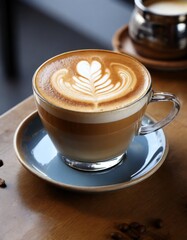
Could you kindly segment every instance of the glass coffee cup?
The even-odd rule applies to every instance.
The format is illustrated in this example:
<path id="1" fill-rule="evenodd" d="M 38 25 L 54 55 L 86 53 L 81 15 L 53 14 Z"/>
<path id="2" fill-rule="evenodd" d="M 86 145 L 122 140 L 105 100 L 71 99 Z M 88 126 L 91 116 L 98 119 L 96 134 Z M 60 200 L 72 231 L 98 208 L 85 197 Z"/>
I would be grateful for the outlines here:
<path id="1" fill-rule="evenodd" d="M 173 120 L 180 108 L 180 104 L 177 98 L 173 94 L 160 92 L 153 92 L 151 82 L 151 77 L 148 71 L 142 64 L 132 57 L 127 55 L 105 50 L 79 50 L 61 54 L 48 60 L 37 69 L 33 77 L 33 90 L 39 115 L 43 124 L 56 148 L 61 156 L 63 161 L 71 167 L 85 171 L 93 171 L 104 170 L 113 167 L 121 161 L 134 137 L 137 135 L 148 134 L 161 128 Z M 145 126 L 140 125 L 148 104 L 152 102 L 158 102 L 161 101 L 172 101 L 173 107 L 167 117 L 156 123 Z"/>

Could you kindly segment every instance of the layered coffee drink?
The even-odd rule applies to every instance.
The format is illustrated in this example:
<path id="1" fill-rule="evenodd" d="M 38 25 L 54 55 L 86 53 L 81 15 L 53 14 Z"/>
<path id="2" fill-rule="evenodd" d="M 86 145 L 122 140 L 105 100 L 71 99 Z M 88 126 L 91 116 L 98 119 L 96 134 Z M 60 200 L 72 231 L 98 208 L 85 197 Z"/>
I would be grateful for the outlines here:
<path id="1" fill-rule="evenodd" d="M 142 117 L 144 113 L 151 94 L 151 78 L 146 68 L 140 63 L 130 56 L 103 50 L 81 50 L 65 53 L 57 56 L 45 62 L 36 72 L 33 79 L 33 86 L 39 114 L 45 127 L 58 150 L 62 155 L 71 160 L 82 162 L 98 162 L 107 161 L 113 158 L 123 155 L 139 128 Z"/>

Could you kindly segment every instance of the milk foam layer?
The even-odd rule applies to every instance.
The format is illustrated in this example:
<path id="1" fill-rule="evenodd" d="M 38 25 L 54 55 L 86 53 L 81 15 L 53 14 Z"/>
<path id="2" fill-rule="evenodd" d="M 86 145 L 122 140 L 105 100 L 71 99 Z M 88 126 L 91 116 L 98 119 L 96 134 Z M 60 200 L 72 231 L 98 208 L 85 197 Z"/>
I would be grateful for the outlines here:
<path id="1" fill-rule="evenodd" d="M 35 74 L 33 81 L 33 85 L 36 93 L 48 102 L 54 105 L 58 108 L 84 113 L 91 112 L 93 113 L 109 111 L 122 108 L 135 102 L 144 96 L 150 87 L 151 83 L 150 77 L 146 69 L 138 62 L 132 58 L 126 55 L 123 55 L 108 51 L 96 50 L 79 51 L 71 52 L 54 57 L 42 65 Z"/>
<path id="2" fill-rule="evenodd" d="M 160 1 L 156 0 L 158 1 L 153 2 L 149 5 L 148 6 L 149 10 L 150 10 L 155 13 L 159 14 L 168 15 L 172 15 L 187 14 L 187 1 L 185 0 L 170 0 Z"/>

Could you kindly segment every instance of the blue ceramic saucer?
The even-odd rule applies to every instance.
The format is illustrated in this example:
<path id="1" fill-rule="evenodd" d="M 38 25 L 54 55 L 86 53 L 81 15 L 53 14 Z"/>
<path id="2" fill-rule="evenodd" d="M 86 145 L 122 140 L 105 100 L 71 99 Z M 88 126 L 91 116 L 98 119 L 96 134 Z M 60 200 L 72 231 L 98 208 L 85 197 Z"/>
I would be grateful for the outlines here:
<path id="1" fill-rule="evenodd" d="M 118 165 L 106 171 L 94 172 L 85 172 L 74 169 L 66 165 L 59 155 L 44 128 L 36 111 L 21 122 L 16 131 L 14 138 L 14 146 L 18 159 L 25 168 L 36 175 L 40 178 L 48 182 L 65 189 L 87 192 L 102 192 L 120 189 L 136 184 L 152 175 L 153 173 L 157 171 L 164 161 L 168 152 L 168 144 L 164 133 L 162 129 L 147 135 L 135 137 L 128 150 L 125 159 Z M 154 122 L 150 117 L 146 116 L 142 121 L 147 124 Z"/>

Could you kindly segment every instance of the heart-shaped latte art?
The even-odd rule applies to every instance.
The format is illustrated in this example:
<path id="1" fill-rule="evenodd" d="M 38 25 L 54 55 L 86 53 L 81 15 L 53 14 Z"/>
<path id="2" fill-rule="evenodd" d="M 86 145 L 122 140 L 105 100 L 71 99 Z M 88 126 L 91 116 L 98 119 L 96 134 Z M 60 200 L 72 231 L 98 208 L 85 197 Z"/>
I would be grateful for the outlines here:
<path id="1" fill-rule="evenodd" d="M 84 100 L 84 101 L 93 103 L 96 105 L 101 102 L 110 101 L 120 97 L 120 96 L 124 96 L 133 90 L 136 84 L 137 80 L 134 74 L 131 69 L 119 63 L 111 63 L 109 68 L 105 68 L 103 64 L 97 60 L 93 60 L 89 62 L 85 60 L 82 60 L 77 63 L 76 68 L 75 74 L 73 76 L 68 69 L 64 68 L 58 70 L 52 75 L 51 80 L 51 84 L 54 89 L 61 95 L 68 99 L 76 101 Z"/>

